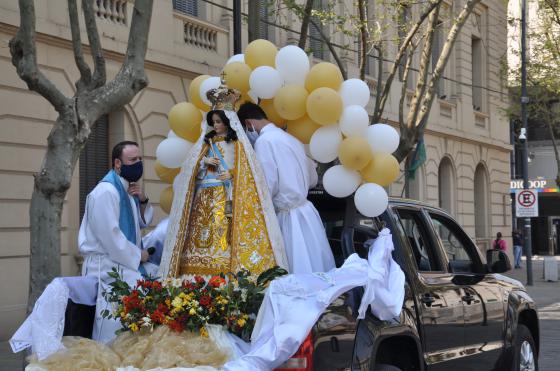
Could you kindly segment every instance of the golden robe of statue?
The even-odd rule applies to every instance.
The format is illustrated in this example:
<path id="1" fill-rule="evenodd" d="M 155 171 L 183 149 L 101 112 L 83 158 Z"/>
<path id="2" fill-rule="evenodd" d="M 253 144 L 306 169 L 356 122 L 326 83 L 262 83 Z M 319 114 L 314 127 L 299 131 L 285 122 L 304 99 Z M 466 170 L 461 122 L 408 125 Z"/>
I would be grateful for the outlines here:
<path id="1" fill-rule="evenodd" d="M 160 273 L 165 277 L 176 277 L 187 274 L 209 275 L 239 271 L 245 269 L 257 275 L 274 266 L 287 267 L 281 235 L 265 181 L 253 151 L 242 129 L 234 112 L 228 112 L 232 120 L 237 120 L 235 130 L 241 138 L 226 141 L 224 137 L 213 137 L 211 141 L 201 139 L 193 149 L 198 151 L 198 156 L 185 163 L 181 172 L 179 181 L 185 181 L 184 194 L 175 195 L 173 208 L 170 217 L 170 226 L 165 245 Z M 205 164 L 205 158 L 220 158 L 220 165 L 216 167 Z M 228 172 L 232 177 L 226 181 L 220 180 L 219 175 Z M 181 209 L 176 208 L 175 203 L 180 205 Z M 254 156 L 251 160 L 247 156 Z"/>

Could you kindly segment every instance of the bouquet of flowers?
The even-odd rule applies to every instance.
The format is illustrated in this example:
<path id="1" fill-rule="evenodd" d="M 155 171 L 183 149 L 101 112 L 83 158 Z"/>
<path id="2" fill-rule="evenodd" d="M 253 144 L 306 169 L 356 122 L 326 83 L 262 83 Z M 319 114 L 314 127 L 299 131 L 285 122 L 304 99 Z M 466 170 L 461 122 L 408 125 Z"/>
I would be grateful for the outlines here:
<path id="1" fill-rule="evenodd" d="M 110 285 L 112 289 L 104 294 L 109 303 L 113 303 L 114 312 L 106 310 L 101 314 L 107 318 L 114 318 L 120 321 L 122 325 L 121 331 L 129 331 L 136 332 L 143 328 L 152 329 L 157 326 L 165 325 L 177 332 L 188 330 L 194 332 L 199 332 L 201 336 L 208 336 L 204 325 L 209 324 L 223 325 L 230 332 L 248 341 L 253 329 L 257 313 L 264 297 L 264 291 L 271 280 L 287 273 L 283 268 L 276 267 L 262 273 L 256 280 L 246 269 L 235 274 L 222 274 L 206 278 L 198 276 L 168 279 L 161 281 L 151 278 L 138 280 L 136 286 L 132 288 L 122 278 L 115 267 L 108 275 L 115 279 Z"/>

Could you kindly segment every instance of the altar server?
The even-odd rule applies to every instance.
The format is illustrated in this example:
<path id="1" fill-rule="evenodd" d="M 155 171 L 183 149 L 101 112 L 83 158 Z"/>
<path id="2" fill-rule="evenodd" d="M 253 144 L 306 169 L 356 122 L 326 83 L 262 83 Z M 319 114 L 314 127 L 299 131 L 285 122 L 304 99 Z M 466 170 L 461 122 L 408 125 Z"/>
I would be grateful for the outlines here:
<path id="1" fill-rule="evenodd" d="M 102 295 L 110 288 L 108 284 L 114 280 L 107 275 L 115 267 L 129 285 L 134 286 L 137 280 L 142 278 L 140 264 L 147 261 L 149 257 L 148 251 L 142 249 L 140 229 L 150 224 L 153 214 L 153 210 L 137 182 L 142 177 L 143 169 L 141 153 L 137 143 L 130 141 L 124 141 L 114 146 L 112 154 L 112 168 L 87 197 L 84 214 L 78 237 L 79 249 L 84 258 L 82 270 L 83 276 L 95 276 L 99 284 L 93 335 L 93 339 L 104 342 L 112 340 L 120 326 L 119 322 L 101 317 L 104 309 L 113 310 Z"/>
<path id="2" fill-rule="evenodd" d="M 307 200 L 308 190 L 317 184 L 317 174 L 313 161 L 306 156 L 303 144 L 294 137 L 270 122 L 265 113 L 258 105 L 251 103 L 245 103 L 240 108 L 238 112 L 239 119 L 246 128 L 248 137 L 254 139 L 254 146 L 257 158 L 262 166 L 283 235 L 288 261 L 291 273 L 307 273 L 328 271 L 336 266 L 334 260 L 319 213 L 311 202 Z"/>

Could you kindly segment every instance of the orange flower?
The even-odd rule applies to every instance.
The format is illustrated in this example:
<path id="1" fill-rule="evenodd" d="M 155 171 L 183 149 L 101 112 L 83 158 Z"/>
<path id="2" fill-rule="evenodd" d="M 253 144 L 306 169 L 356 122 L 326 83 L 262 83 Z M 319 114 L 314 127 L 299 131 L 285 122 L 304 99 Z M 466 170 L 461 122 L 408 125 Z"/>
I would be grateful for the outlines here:
<path id="1" fill-rule="evenodd" d="M 226 284 L 226 283 L 225 279 L 219 276 L 214 276 L 209 280 L 208 284 L 212 287 L 218 288 Z"/>

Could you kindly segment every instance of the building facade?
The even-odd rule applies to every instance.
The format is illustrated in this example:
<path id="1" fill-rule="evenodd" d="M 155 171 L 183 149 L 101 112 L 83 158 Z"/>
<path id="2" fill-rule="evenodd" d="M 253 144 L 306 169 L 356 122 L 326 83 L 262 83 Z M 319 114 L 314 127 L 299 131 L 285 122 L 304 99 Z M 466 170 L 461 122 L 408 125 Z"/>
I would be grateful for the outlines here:
<path id="1" fill-rule="evenodd" d="M 411 185 L 411 196 L 446 209 L 456 217 L 483 250 L 489 247 L 493 235 L 499 231 L 509 236 L 511 221 L 509 193 L 509 125 L 502 111 L 508 102 L 499 64 L 506 52 L 506 11 L 504 3 L 498 0 L 487 0 L 482 3 L 459 37 L 432 110 L 425 136 L 427 158 Z M 199 0 L 157 0 L 154 4 L 146 66 L 150 84 L 121 110 L 101 118 L 75 170 L 72 185 L 67 195 L 62 218 L 62 263 L 64 275 L 79 275 L 77 237 L 85 195 L 110 166 L 109 151 L 115 143 L 125 139 L 139 141 L 144 153 L 145 163 L 144 190 L 153 201 L 166 186 L 159 181 L 153 170 L 156 147 L 169 131 L 166 114 L 174 104 L 188 99 L 187 92 L 190 81 L 200 74 L 218 75 L 225 62 L 233 53 L 232 0 L 203 1 Z M 27 90 L 12 65 L 8 47 L 0 48 L 0 252 L 0 279 L 3 284 L 0 290 L 0 339 L 7 340 L 25 317 L 29 271 L 29 206 L 33 185 L 33 175 L 40 166 L 45 150 L 47 136 L 56 118 L 56 113 L 45 99 Z M 73 59 L 66 0 L 36 1 L 38 62 L 43 72 L 67 95 L 71 95 L 79 75 Z M 133 6 L 130 0 L 95 1 L 98 28 L 107 61 L 108 78 L 114 76 L 120 67 L 126 47 Z M 263 12 L 260 33 L 279 46 L 297 42 L 298 21 L 292 16 L 287 16 L 290 31 L 276 26 L 270 12 Z M 16 32 L 20 20 L 16 1 L 0 0 L 0 38 L 5 46 Z M 328 51 L 315 37 L 310 44 L 312 61 L 331 60 Z M 387 122 L 396 124 L 399 86 L 397 82 L 387 108 Z M 357 53 L 345 53 L 344 58 L 350 77 L 358 76 Z M 400 196 L 403 186 L 402 180 L 389 188 L 392 195 Z M 343 12 L 353 8 L 352 1 L 341 1 L 338 10 Z M 371 63 L 369 83 L 374 84 L 375 63 Z M 342 44 L 346 36 L 331 32 L 331 36 Z M 156 207 L 156 223 L 164 213 Z M 243 46 L 247 45 L 247 31 L 244 25 Z M 462 1 L 448 8 L 457 11 Z M 87 40 L 82 26 L 82 37 Z"/>

